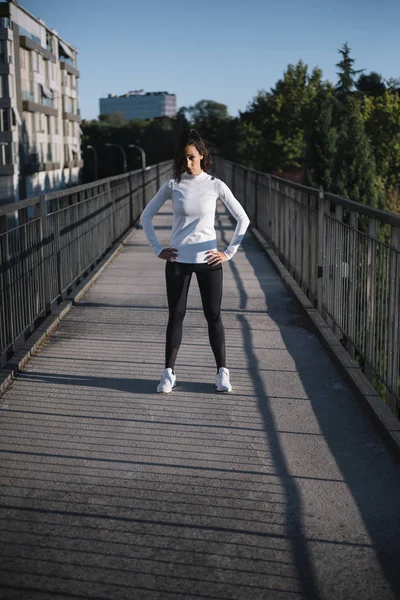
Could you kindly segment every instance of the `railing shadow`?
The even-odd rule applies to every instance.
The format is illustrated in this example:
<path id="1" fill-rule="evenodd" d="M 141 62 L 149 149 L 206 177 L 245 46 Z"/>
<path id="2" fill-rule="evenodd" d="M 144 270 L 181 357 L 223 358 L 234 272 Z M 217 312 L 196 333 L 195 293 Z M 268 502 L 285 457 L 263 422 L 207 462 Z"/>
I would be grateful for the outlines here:
<path id="1" fill-rule="evenodd" d="M 267 316 L 276 323 L 285 346 L 295 364 L 301 383 L 308 398 L 322 435 L 360 514 L 382 572 L 395 597 L 400 597 L 400 576 L 398 566 L 398 559 L 400 555 L 400 522 L 398 518 L 400 502 L 400 474 L 398 466 L 377 435 L 370 423 L 345 384 L 335 390 L 330 386 L 340 377 L 336 372 L 336 368 L 327 356 L 295 301 L 280 280 L 271 286 L 264 273 L 277 277 L 275 270 L 252 237 L 247 234 L 242 246 L 249 265 L 257 279 L 264 296 Z M 287 516 L 287 534 L 292 537 L 293 551 L 297 563 L 299 576 L 306 598 L 319 596 L 314 582 L 313 563 L 309 553 L 308 545 L 302 533 L 304 508 L 301 502 L 295 476 L 289 475 L 288 460 L 277 436 L 267 392 L 254 365 L 258 362 L 252 351 L 252 332 L 245 314 L 240 314 L 238 318 L 242 325 L 247 357 L 251 359 L 260 412 L 263 417 L 265 428 L 277 468 L 289 497 L 288 504 L 291 508 Z M 245 309 L 249 298 L 235 263 L 231 261 L 229 265 L 240 295 L 240 308 Z M 324 380 L 324 376 L 330 369 L 333 376 Z M 221 231 L 224 242 L 229 242 Z M 321 367 L 321 374 L 315 373 Z M 295 530 L 299 534 L 293 537 Z M 343 505 L 344 514 L 347 508 Z"/>

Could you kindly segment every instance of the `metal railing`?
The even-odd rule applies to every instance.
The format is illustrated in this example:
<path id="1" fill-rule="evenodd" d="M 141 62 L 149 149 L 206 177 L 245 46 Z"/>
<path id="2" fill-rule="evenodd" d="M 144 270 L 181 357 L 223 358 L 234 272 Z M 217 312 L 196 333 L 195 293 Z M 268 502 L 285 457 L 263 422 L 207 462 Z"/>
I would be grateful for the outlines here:
<path id="1" fill-rule="evenodd" d="M 396 415 L 400 415 L 400 217 L 356 202 L 237 165 L 215 156 L 214 162 L 218 176 L 225 181 L 245 207 L 253 224 L 267 240 L 302 289 L 352 357 L 356 359 L 369 379 Z"/>
<path id="2" fill-rule="evenodd" d="M 64 299 L 85 279 L 114 244 L 137 220 L 144 206 L 154 195 L 162 183 L 171 176 L 172 163 L 168 161 L 140 170 L 24 200 L 0 206 L 0 368 L 6 362 L 52 310 Z M 17 211 L 16 224 L 10 226 L 10 222 Z"/>

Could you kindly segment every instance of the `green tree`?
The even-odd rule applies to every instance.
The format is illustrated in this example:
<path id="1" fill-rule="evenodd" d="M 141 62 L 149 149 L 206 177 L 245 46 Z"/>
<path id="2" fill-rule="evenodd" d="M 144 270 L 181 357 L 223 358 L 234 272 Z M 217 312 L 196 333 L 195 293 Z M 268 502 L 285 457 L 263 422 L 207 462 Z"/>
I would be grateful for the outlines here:
<path id="1" fill-rule="evenodd" d="M 322 71 L 315 67 L 312 72 L 308 73 L 308 66 L 300 61 L 295 65 L 288 65 L 283 77 L 270 92 L 260 91 L 249 106 L 247 111 L 243 116 L 243 120 L 252 122 L 253 127 L 249 130 L 253 139 L 255 130 L 261 132 L 263 138 L 259 142 L 258 153 L 259 159 L 256 168 L 271 171 L 285 171 L 304 167 L 307 145 L 305 137 L 305 125 L 310 108 L 319 92 L 325 85 L 322 81 Z"/>
<path id="2" fill-rule="evenodd" d="M 255 125 L 252 121 L 240 119 L 236 127 L 236 132 L 237 136 L 236 143 L 236 156 L 231 158 L 240 164 L 247 167 L 263 170 L 263 163 L 262 150 L 264 143 L 262 132 Z"/>
<path id="3" fill-rule="evenodd" d="M 363 70 L 355 70 L 353 67 L 355 60 L 350 55 L 350 49 L 346 41 L 339 52 L 342 56 L 342 60 L 335 65 L 340 69 L 337 73 L 339 80 L 336 86 L 337 92 L 341 94 L 348 94 L 354 89 L 355 85 L 355 78 L 358 74 L 363 72 Z"/>
<path id="4" fill-rule="evenodd" d="M 337 194 L 369 205 L 377 207 L 379 202 L 376 184 L 376 169 L 374 156 L 370 140 L 366 132 L 362 109 L 361 101 L 353 96 L 348 96 L 345 103 L 338 132 L 337 149 L 332 179 L 332 191 Z"/>
<path id="5" fill-rule="evenodd" d="M 226 105 L 210 100 L 201 100 L 194 105 L 186 109 L 189 119 L 193 127 L 198 130 L 207 144 L 211 147 L 218 147 L 226 140 L 226 134 L 231 118 L 228 112 Z"/>
<path id="6" fill-rule="evenodd" d="M 338 141 L 338 130 L 336 124 L 336 116 L 338 108 L 338 103 L 335 97 L 331 86 L 325 86 L 316 97 L 309 111 L 306 127 L 306 137 L 307 147 L 305 165 L 305 177 L 306 183 L 312 187 L 322 188 L 327 191 L 331 191 L 333 186 L 333 179 Z"/>
<path id="7" fill-rule="evenodd" d="M 377 171 L 383 183 L 386 197 L 383 208 L 389 210 L 389 203 L 392 207 L 395 195 L 400 183 L 400 95 L 395 91 L 391 90 L 387 90 L 382 96 L 365 98 L 363 112 L 365 123 L 365 127 L 372 144 Z"/>
<path id="8" fill-rule="evenodd" d="M 367 95 L 374 96 L 380 96 L 385 93 L 386 87 L 381 75 L 375 72 L 371 72 L 368 74 L 361 74 L 359 78 L 356 83 L 357 90 Z"/>
<path id="9" fill-rule="evenodd" d="M 117 127 L 121 127 L 127 124 L 127 120 L 125 116 L 122 112 L 118 111 L 114 111 L 114 112 L 107 114 L 103 114 L 99 115 L 99 120 L 112 126 Z"/>

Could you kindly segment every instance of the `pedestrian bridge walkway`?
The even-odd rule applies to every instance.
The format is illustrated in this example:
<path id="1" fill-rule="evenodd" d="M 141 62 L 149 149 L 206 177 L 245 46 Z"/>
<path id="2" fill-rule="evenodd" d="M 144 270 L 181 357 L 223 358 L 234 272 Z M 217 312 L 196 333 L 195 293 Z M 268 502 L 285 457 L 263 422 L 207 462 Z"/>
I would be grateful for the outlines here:
<path id="1" fill-rule="evenodd" d="M 155 394 L 164 359 L 164 339 L 167 317 L 163 262 L 155 257 L 139 228 L 80 302 L 70 312 L 0 400 L 0 554 L 0 597 L 9 600 L 69 598 L 102 599 L 322 599 L 393 600 L 400 596 L 400 469 L 312 330 L 300 309 L 250 232 L 234 260 L 224 264 L 223 315 L 233 390 L 229 395 L 215 393 L 215 369 L 195 277 L 190 290 L 183 340 L 176 367 L 178 385 L 170 395 Z M 168 242 L 172 208 L 167 204 L 155 219 L 158 236 Z M 221 249 L 233 233 L 232 223 L 220 206 L 218 216 Z"/>

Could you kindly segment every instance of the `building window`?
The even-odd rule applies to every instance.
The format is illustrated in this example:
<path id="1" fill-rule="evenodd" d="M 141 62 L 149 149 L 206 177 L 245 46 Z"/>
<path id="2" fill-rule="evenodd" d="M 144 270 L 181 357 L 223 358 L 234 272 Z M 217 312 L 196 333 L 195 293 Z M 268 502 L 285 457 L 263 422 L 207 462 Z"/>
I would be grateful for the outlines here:
<path id="1" fill-rule="evenodd" d="M 54 127 L 54 134 L 57 135 L 59 134 L 59 129 L 58 116 L 56 116 L 54 122 L 55 126 Z"/>
<path id="2" fill-rule="evenodd" d="M 0 131 L 9 131 L 10 129 L 10 120 L 9 109 L 0 109 Z"/>
<path id="3" fill-rule="evenodd" d="M 24 36 L 27 37 L 33 41 L 38 45 L 40 46 L 41 45 L 41 41 L 40 38 L 34 35 L 24 28 L 19 25 L 18 27 L 19 33 L 20 36 Z"/>
<path id="4" fill-rule="evenodd" d="M 0 98 L 8 98 L 9 96 L 8 83 L 8 76 L 6 75 L 0 75 Z"/>
<path id="5" fill-rule="evenodd" d="M 6 17 L 0 19 L 0 27 L 3 28 L 12 28 L 12 23 L 10 18 Z"/>
<path id="6" fill-rule="evenodd" d="M 30 63 L 29 60 L 29 51 L 21 47 L 20 50 L 20 66 L 21 70 L 27 71 L 29 72 Z"/>
<path id="7" fill-rule="evenodd" d="M 12 164 L 11 147 L 11 143 L 7 142 L 5 143 L 2 142 L 0 145 L 0 166 L 3 166 Z"/>
<path id="8" fill-rule="evenodd" d="M 52 117 L 50 115 L 46 115 L 47 125 L 47 134 L 50 135 L 52 134 L 51 127 L 51 121 Z"/>
<path id="9" fill-rule="evenodd" d="M 36 129 L 38 133 L 45 133 L 45 132 L 46 120 L 45 122 L 46 115 L 44 115 L 40 113 L 36 113 Z"/>
<path id="10" fill-rule="evenodd" d="M 30 52 L 32 64 L 32 71 L 34 72 L 38 72 L 38 54 L 37 56 L 36 52 L 33 51 L 31 52 Z"/>
<path id="11" fill-rule="evenodd" d="M 53 161 L 52 156 L 52 147 L 51 143 L 48 143 L 47 146 L 47 151 L 46 162 L 51 162 Z"/>
<path id="12" fill-rule="evenodd" d="M 46 46 L 47 50 L 53 53 L 53 37 L 49 31 L 46 31 Z"/>
<path id="13" fill-rule="evenodd" d="M 0 40 L 0 64 L 7 64 L 8 60 L 7 53 L 7 41 L 5 40 Z"/>

